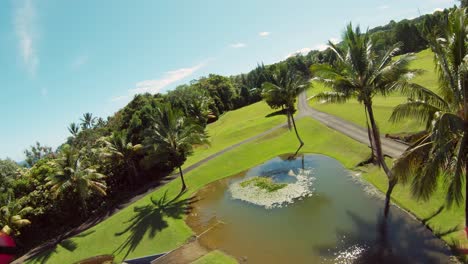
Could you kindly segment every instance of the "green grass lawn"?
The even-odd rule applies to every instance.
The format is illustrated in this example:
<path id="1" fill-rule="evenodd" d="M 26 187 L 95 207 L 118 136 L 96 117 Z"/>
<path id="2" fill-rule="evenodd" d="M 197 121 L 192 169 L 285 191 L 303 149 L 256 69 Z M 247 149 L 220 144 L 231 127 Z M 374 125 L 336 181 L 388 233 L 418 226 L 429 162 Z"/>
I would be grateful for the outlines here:
<path id="1" fill-rule="evenodd" d="M 184 166 L 185 167 L 189 166 L 225 148 L 240 142 L 263 132 L 278 125 L 286 122 L 286 117 L 282 115 L 278 115 L 266 118 L 267 115 L 274 112 L 265 102 L 262 101 L 243 108 L 228 112 L 222 115 L 218 121 L 207 126 L 207 131 L 210 137 L 210 145 L 202 146 L 197 147 L 193 155 L 189 157 Z"/>
<path id="2" fill-rule="evenodd" d="M 82 234 L 67 240 L 52 250 L 35 259 L 35 261 L 46 260 L 47 263 L 70 263 L 86 257 L 103 254 L 115 254 L 117 262 L 126 257 L 136 257 L 168 251 L 184 243 L 193 233 L 184 221 L 183 209 L 183 203 L 177 202 L 169 202 L 170 198 L 175 197 L 180 189 L 180 181 L 175 180 L 104 221 Z M 241 146 L 204 164 L 186 175 L 186 179 L 189 190 L 179 199 L 186 199 L 203 186 L 215 180 L 239 173 L 281 154 L 294 152 L 297 145 L 295 134 L 284 129 L 280 129 L 272 134 L 250 143 Z M 298 121 L 298 127 L 302 134 L 306 144 L 302 151 L 306 153 L 318 153 L 330 156 L 342 162 L 346 167 L 351 168 L 368 155 L 369 148 L 308 118 Z M 421 218 L 427 217 L 438 208 L 443 193 L 439 192 L 434 199 L 426 203 L 415 203 L 409 202 L 404 206 L 415 212 Z M 435 228 L 447 227 L 447 223 L 441 221 L 447 218 L 451 219 L 452 223 L 461 223 L 463 219 L 460 214 L 446 211 L 429 223 Z M 367 179 L 375 180 L 376 186 L 385 188 L 385 179 L 381 172 L 376 170 L 372 170 Z M 395 192 L 395 200 L 406 202 L 407 190 L 399 190 Z"/>
<path id="3" fill-rule="evenodd" d="M 297 146 L 295 134 L 284 129 L 279 129 L 273 133 L 257 140 L 241 146 L 213 159 L 187 174 L 186 179 L 189 189 L 179 200 L 171 201 L 177 194 L 180 188 L 180 181 L 176 180 L 129 206 L 103 222 L 77 236 L 64 241 L 55 248 L 29 261 L 39 263 L 69 263 L 95 255 L 114 254 L 117 262 L 127 258 L 138 257 L 168 251 L 179 246 L 192 236 L 193 232 L 185 223 L 184 218 L 185 202 L 179 202 L 188 198 L 205 185 L 213 181 L 239 173 L 281 154 L 294 152 Z M 208 131 L 211 136 L 212 145 L 196 147 L 195 154 L 187 161 L 186 166 L 194 163 L 220 150 L 265 131 L 286 121 L 284 116 L 264 117 L 273 111 L 265 103 L 261 102 L 223 115 L 218 122 L 208 126 Z M 359 143 L 308 118 L 298 121 L 298 128 L 306 144 L 301 151 L 305 153 L 318 153 L 330 156 L 338 160 L 349 169 L 369 155 L 367 146 Z M 413 201 L 408 186 L 397 186 L 392 197 L 400 206 L 410 211 L 422 220 L 433 214 L 443 203 L 445 195 L 441 187 L 429 202 Z M 395 95 L 387 98 L 376 98 L 376 115 L 384 133 L 402 128 L 413 129 L 418 128 L 413 124 L 409 124 L 391 127 L 385 119 L 392 107 L 404 99 Z M 445 210 L 427 223 L 437 232 L 443 232 L 452 227 L 463 224 L 463 209 L 455 208 L 451 210 Z M 364 117 L 362 106 L 349 102 L 328 111 L 359 124 L 364 124 L 358 116 Z M 383 173 L 375 167 L 369 167 L 363 177 L 382 191 L 386 190 L 387 181 Z M 219 251 L 215 251 L 200 259 L 198 263 L 223 263 L 229 258 Z M 428 50 L 419 54 L 414 66 L 427 68 L 432 58 Z M 441 237 L 450 242 L 452 238 L 459 239 L 458 235 L 452 233 Z M 430 84 L 435 81 L 423 76 L 418 81 Z M 314 104 L 318 109 L 328 106 Z"/>
<path id="4" fill-rule="evenodd" d="M 238 263 L 235 259 L 229 256 L 228 256 L 222 252 L 217 250 L 211 252 L 197 260 L 192 263 L 195 264 L 234 264 Z"/>
<path id="5" fill-rule="evenodd" d="M 160 201 L 167 191 L 167 197 L 175 197 L 180 189 L 180 181 L 176 180 L 164 186 L 150 195 L 143 198 L 87 231 L 83 234 L 66 241 L 53 250 L 35 259 L 40 261 L 45 260 L 49 263 L 70 263 L 86 257 L 103 254 L 115 254 L 118 262 L 124 257 L 137 257 L 170 250 L 185 242 L 193 233 L 185 223 L 183 215 L 179 213 L 178 208 L 173 208 L 167 212 L 159 209 L 151 200 Z M 270 159 L 280 154 L 294 152 L 297 144 L 294 133 L 281 129 L 274 134 L 242 146 L 212 160 L 187 174 L 186 179 L 189 190 L 182 198 L 186 198 L 208 183 L 221 178 L 236 174 Z M 303 151 L 321 153 L 337 158 L 346 165 L 351 167 L 366 156 L 368 151 L 367 147 L 356 142 L 309 119 L 303 119 L 297 124 L 303 132 L 306 145 Z M 172 204 L 165 207 L 174 207 Z"/>
<path id="6" fill-rule="evenodd" d="M 406 132 L 415 132 L 423 130 L 424 126 L 414 120 L 407 120 L 397 123 L 388 122 L 394 107 L 405 102 L 407 98 L 396 93 L 386 97 L 376 96 L 373 101 L 375 116 L 382 134 Z M 343 104 L 325 104 L 312 100 L 308 102 L 311 106 L 318 110 L 338 116 L 346 120 L 365 127 L 366 123 L 363 105 L 358 103 L 356 99 L 352 99 L 348 102 Z M 410 66 L 414 69 L 421 69 L 425 72 L 420 76 L 415 77 L 414 82 L 436 91 L 437 85 L 437 77 L 434 70 L 433 55 L 429 49 L 416 54 L 416 58 Z M 308 97 L 323 91 L 329 91 L 329 88 L 325 87 L 319 83 L 314 83 L 313 88 L 308 90 Z"/>

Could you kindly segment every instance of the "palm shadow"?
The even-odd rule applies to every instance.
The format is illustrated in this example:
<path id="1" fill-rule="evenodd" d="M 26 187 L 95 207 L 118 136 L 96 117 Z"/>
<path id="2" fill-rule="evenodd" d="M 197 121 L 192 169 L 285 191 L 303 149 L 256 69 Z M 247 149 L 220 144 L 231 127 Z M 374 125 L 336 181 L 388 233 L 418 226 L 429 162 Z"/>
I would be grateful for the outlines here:
<path id="1" fill-rule="evenodd" d="M 265 116 L 266 118 L 282 115 L 286 115 L 287 113 L 286 109 L 281 109 L 283 110 L 280 110 L 270 113 Z"/>
<path id="2" fill-rule="evenodd" d="M 346 213 L 353 223 L 355 228 L 354 232 L 342 230 L 337 230 L 337 238 L 347 237 L 332 250 L 328 247 L 323 247 L 316 249 L 320 255 L 329 258 L 336 258 L 338 256 L 349 256 L 349 253 L 358 252 L 357 256 L 353 256 L 352 263 L 380 263 L 384 264 L 397 263 L 449 263 L 450 249 L 423 225 L 414 221 L 410 216 L 402 213 L 391 216 L 386 221 L 383 216 L 379 215 L 376 223 L 371 222 L 349 211 Z"/>
<path id="3" fill-rule="evenodd" d="M 154 238 L 157 233 L 168 227 L 168 224 L 165 217 L 180 219 L 185 215 L 189 213 L 192 208 L 191 205 L 196 202 L 195 197 L 179 200 L 180 195 L 179 195 L 169 201 L 167 197 L 167 192 L 165 192 L 163 196 L 158 200 L 154 200 L 151 197 L 151 204 L 134 208 L 135 215 L 131 218 L 123 223 L 128 225 L 125 229 L 114 234 L 117 236 L 121 236 L 130 233 L 123 243 L 113 251 L 113 255 L 119 254 L 125 251 L 125 253 L 122 259 L 126 259 L 130 253 L 134 251 L 136 247 L 140 244 L 146 233 L 149 232 L 149 237 Z"/>
<path id="4" fill-rule="evenodd" d="M 59 237 L 56 241 L 51 249 L 43 252 L 30 258 L 34 264 L 35 263 L 42 263 L 40 264 L 48 263 L 48 261 L 53 255 L 57 253 L 59 246 L 67 251 L 72 252 L 76 250 L 78 246 L 78 244 L 74 241 L 70 239 L 62 240 L 61 241 Z M 95 230 L 89 230 L 81 233 L 75 236 L 75 238 L 80 238 L 85 237 L 95 232 Z M 32 254 L 36 253 L 33 250 Z"/>

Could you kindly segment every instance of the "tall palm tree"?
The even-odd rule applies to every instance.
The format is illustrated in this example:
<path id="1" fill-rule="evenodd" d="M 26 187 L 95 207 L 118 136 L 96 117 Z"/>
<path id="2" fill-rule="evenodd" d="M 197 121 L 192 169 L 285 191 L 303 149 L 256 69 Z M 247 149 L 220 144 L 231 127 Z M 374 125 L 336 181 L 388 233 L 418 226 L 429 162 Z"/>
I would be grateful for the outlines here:
<path id="1" fill-rule="evenodd" d="M 268 77 L 268 81 L 262 84 L 262 95 L 269 105 L 273 108 L 279 107 L 283 108 L 286 112 L 289 127 L 291 130 L 291 123 L 292 123 L 296 136 L 300 144 L 293 157 L 295 157 L 300 150 L 304 145 L 304 143 L 300 137 L 296 125 L 294 117 L 296 99 L 298 95 L 306 90 L 309 83 L 307 79 L 290 67 L 286 65 L 281 65 L 276 68 L 272 69 Z"/>
<path id="2" fill-rule="evenodd" d="M 114 132 L 111 136 L 102 139 L 105 148 L 102 154 L 104 157 L 109 159 L 113 162 L 122 162 L 125 166 L 129 173 L 126 175 L 130 175 L 129 179 L 131 184 L 134 184 L 138 179 L 139 174 L 135 163 L 136 157 L 142 150 L 142 145 L 140 144 L 133 145 L 132 143 L 127 141 L 127 138 L 125 134 L 121 132 Z"/>
<path id="3" fill-rule="evenodd" d="M 153 125 L 147 130 L 146 145 L 162 155 L 167 156 L 169 161 L 176 167 L 178 168 L 182 183 L 181 193 L 187 189 L 186 185 L 181 167 L 185 161 L 188 155 L 193 154 L 193 145 L 207 143 L 207 139 L 208 137 L 203 127 L 193 122 L 183 115 L 182 111 L 175 109 L 170 105 L 166 104 L 156 109 L 152 118 L 153 120 Z"/>
<path id="4" fill-rule="evenodd" d="M 73 122 L 69 125 L 68 130 L 72 135 L 74 137 L 76 137 L 80 131 L 80 129 L 79 125 Z"/>
<path id="5" fill-rule="evenodd" d="M 84 161 L 80 152 L 68 145 L 62 146 L 62 149 L 57 158 L 51 161 L 51 164 L 56 170 L 54 174 L 50 176 L 47 185 L 51 186 L 51 191 L 57 196 L 71 191 L 77 194 L 83 206 L 85 215 L 87 212 L 87 204 L 86 200 L 90 196 L 91 192 L 95 192 L 101 195 L 106 195 L 106 186 L 104 181 L 105 175 L 97 172 L 95 168 L 91 166 L 87 166 L 86 162 Z"/>
<path id="6" fill-rule="evenodd" d="M 19 229 L 32 223 L 24 217 L 34 209 L 30 207 L 22 207 L 18 200 L 8 201 L 7 205 L 0 207 L 0 222 L 3 227 L 0 231 L 6 234 L 19 235 Z"/>
<path id="7" fill-rule="evenodd" d="M 83 130 L 92 128 L 95 124 L 96 120 L 96 117 L 92 117 L 94 116 L 90 113 L 85 113 L 81 119 L 80 118 L 82 128 Z"/>
<path id="8" fill-rule="evenodd" d="M 321 81 L 326 85 L 332 88 L 334 92 L 326 92 L 315 95 L 314 98 L 327 102 L 334 103 L 341 103 L 353 98 L 357 99 L 363 105 L 366 118 L 369 138 L 372 151 L 370 161 L 376 163 L 383 168 L 389 180 L 389 184 L 386 196 L 385 208 L 384 212 L 386 217 L 389 209 L 391 194 L 397 182 L 391 171 L 387 165 L 384 159 L 378 126 L 374 116 L 373 107 L 373 97 L 378 94 L 385 95 L 403 85 L 409 82 L 412 76 L 418 72 L 409 69 L 409 62 L 413 59 L 413 55 L 404 55 L 397 58 L 393 56 L 399 51 L 399 44 L 384 52 L 379 52 L 374 49 L 372 41 L 368 32 L 362 33 L 359 26 L 354 29 L 350 23 L 346 29 L 343 39 L 344 45 L 344 49 L 342 50 L 330 41 L 329 45 L 332 51 L 336 54 L 337 58 L 334 66 L 325 64 L 312 66 L 311 69 L 317 80 Z"/>
<path id="9" fill-rule="evenodd" d="M 417 85 L 403 87 L 402 91 L 409 96 L 410 100 L 406 103 L 396 107 L 392 115 L 392 120 L 397 121 L 404 118 L 411 117 L 416 118 L 428 125 L 428 129 L 426 135 L 422 137 L 412 146 L 406 152 L 394 165 L 393 170 L 398 178 L 403 182 L 408 182 L 411 177 L 413 194 L 417 197 L 427 200 L 436 189 L 439 177 L 444 177 L 447 184 L 447 202 L 449 206 L 454 204 L 461 205 L 465 195 L 465 226 L 468 231 L 468 147 L 468 47 L 466 40 L 468 33 L 468 18 L 465 9 L 460 8 L 453 11 L 449 16 L 447 31 L 443 36 L 433 36 L 429 41 L 434 57 L 439 80 L 439 89 L 438 93 Z"/>

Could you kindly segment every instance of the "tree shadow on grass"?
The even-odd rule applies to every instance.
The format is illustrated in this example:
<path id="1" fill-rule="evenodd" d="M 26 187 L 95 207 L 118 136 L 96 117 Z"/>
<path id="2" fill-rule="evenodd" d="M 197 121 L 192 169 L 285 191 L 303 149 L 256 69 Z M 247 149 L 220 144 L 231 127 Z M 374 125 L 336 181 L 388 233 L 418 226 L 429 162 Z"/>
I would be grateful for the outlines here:
<path id="1" fill-rule="evenodd" d="M 67 251 L 72 252 L 76 250 L 78 246 L 78 244 L 74 241 L 70 239 L 65 239 L 67 240 L 60 241 L 60 237 L 59 237 L 50 249 L 30 258 L 30 260 L 34 263 L 48 263 L 48 261 L 53 255 L 59 253 L 57 252 L 59 248 L 60 247 Z M 81 233 L 75 236 L 74 238 L 80 238 L 85 237 L 95 232 L 95 230 L 89 230 Z M 33 251 L 32 254 L 38 253 Z M 42 247 L 41 250 L 43 250 Z"/>
<path id="2" fill-rule="evenodd" d="M 179 200 L 178 199 L 180 195 L 168 201 L 167 192 L 158 200 L 154 200 L 151 197 L 151 204 L 144 206 L 134 208 L 135 215 L 131 218 L 123 223 L 128 225 L 123 231 L 114 234 L 118 236 L 129 234 L 128 238 L 112 253 L 115 255 L 124 252 L 123 260 L 127 258 L 129 254 L 135 250 L 142 240 L 147 232 L 149 232 L 149 237 L 154 238 L 158 232 L 159 232 L 169 226 L 165 218 L 166 217 L 180 219 L 185 215 L 189 213 L 192 208 L 191 205 L 196 202 L 195 197 Z"/>
<path id="3" fill-rule="evenodd" d="M 280 110 L 270 113 L 265 116 L 267 118 L 276 116 L 281 115 L 285 115 L 287 114 L 286 109 L 281 109 L 283 110 Z"/>

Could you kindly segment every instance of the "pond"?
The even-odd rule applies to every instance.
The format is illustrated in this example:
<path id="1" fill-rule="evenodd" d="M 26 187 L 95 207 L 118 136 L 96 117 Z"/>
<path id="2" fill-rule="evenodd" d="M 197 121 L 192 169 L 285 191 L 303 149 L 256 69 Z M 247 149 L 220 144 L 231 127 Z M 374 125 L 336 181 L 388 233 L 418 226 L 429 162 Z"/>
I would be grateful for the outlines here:
<path id="1" fill-rule="evenodd" d="M 438 239 L 421 224 L 397 207 L 392 207 L 389 220 L 383 223 L 381 215 L 384 200 L 371 192 L 369 187 L 362 183 L 337 161 L 323 155 L 305 155 L 294 160 L 278 157 L 238 175 L 221 180 L 208 185 L 197 193 L 198 200 L 187 218 L 187 223 L 200 237 L 200 243 L 210 249 L 220 249 L 233 256 L 248 263 L 448 263 L 450 252 L 442 241 Z M 252 188 L 246 188 L 244 196 L 240 184 L 256 176 L 269 177 L 274 182 L 287 184 L 285 188 L 273 192 L 269 192 L 256 188 L 260 192 L 252 194 Z M 276 195 L 295 183 L 290 195 L 281 202 Z M 281 196 L 289 194 L 284 191 Z"/>

